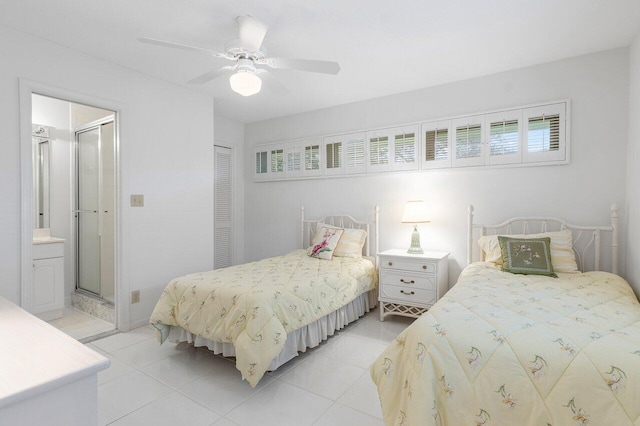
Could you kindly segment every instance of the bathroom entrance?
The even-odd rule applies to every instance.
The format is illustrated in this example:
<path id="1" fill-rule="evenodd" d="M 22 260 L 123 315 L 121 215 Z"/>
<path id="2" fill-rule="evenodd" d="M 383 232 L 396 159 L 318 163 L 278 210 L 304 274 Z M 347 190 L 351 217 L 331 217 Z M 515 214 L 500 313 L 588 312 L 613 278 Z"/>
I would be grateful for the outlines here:
<path id="1" fill-rule="evenodd" d="M 117 113 L 109 110 L 33 93 L 31 97 L 33 137 L 33 211 L 34 245 L 56 242 L 60 247 L 56 260 L 55 276 L 47 277 L 45 266 L 35 269 L 40 258 L 34 260 L 32 312 L 79 340 L 86 342 L 116 330 L 116 241 Z M 40 301 L 48 298 L 56 301 L 55 310 L 45 311 L 51 304 L 39 309 Z M 37 256 L 42 247 L 33 252 Z M 45 137 L 47 146 L 42 149 Z M 42 261 L 53 262 L 48 258 Z"/>

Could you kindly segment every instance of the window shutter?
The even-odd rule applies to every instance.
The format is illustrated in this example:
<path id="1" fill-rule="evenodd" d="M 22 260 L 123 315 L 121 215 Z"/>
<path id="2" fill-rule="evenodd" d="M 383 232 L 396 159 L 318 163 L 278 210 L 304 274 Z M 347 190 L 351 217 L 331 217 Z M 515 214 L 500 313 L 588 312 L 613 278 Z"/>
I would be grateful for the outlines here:
<path id="1" fill-rule="evenodd" d="M 214 165 L 214 265 L 214 269 L 231 266 L 232 262 L 232 195 L 232 162 L 231 149 L 223 147 L 215 146 L 214 151 L 215 160 Z M 266 152 L 260 152 L 256 154 L 261 160 L 264 153 L 266 167 Z"/>
<path id="2" fill-rule="evenodd" d="M 449 157 L 448 134 L 448 129 L 436 129 L 425 132 L 425 161 L 445 160 Z"/>
<path id="3" fill-rule="evenodd" d="M 379 137 L 373 137 L 369 139 L 369 162 L 371 166 L 384 165 L 389 164 L 389 140 L 388 136 L 381 136 Z"/>
<path id="4" fill-rule="evenodd" d="M 271 151 L 271 173 L 277 173 L 284 172 L 284 149 L 276 149 Z"/>
<path id="5" fill-rule="evenodd" d="M 305 147 L 305 171 L 314 171 L 320 169 L 320 150 L 319 145 L 310 145 Z"/>
<path id="6" fill-rule="evenodd" d="M 363 168 L 365 165 L 365 146 L 364 139 L 355 139 L 347 141 L 346 164 L 346 168 Z"/>
<path id="7" fill-rule="evenodd" d="M 524 133 L 525 147 L 523 154 L 523 158 L 524 162 L 532 162 L 561 161 L 566 160 L 566 133 L 565 129 L 566 121 L 566 103 L 551 104 L 542 106 L 527 108 L 523 109 L 523 121 L 525 125 Z"/>
<path id="8" fill-rule="evenodd" d="M 559 151 L 559 138 L 560 118 L 558 114 L 553 115 L 529 118 L 528 129 L 528 152 Z"/>
<path id="9" fill-rule="evenodd" d="M 494 156 L 499 155 L 507 155 L 517 153 L 519 149 L 518 132 L 518 120 L 511 120 L 495 123 L 491 123 L 490 128 L 489 146 L 490 150 L 490 155 Z"/>
<path id="10" fill-rule="evenodd" d="M 482 133 L 484 120 L 484 116 L 476 116 L 474 117 L 467 117 L 459 119 L 453 121 L 453 125 L 455 129 L 452 166 L 470 166 L 483 165 L 484 163 L 482 144 Z"/>
<path id="11" fill-rule="evenodd" d="M 521 147 L 522 133 L 521 125 L 522 119 L 522 114 L 521 110 L 511 110 L 485 115 L 485 123 L 487 123 L 487 133 L 484 139 L 488 141 L 486 165 L 518 163 L 522 161 L 522 151 Z"/>
<path id="12" fill-rule="evenodd" d="M 325 154 L 323 172 L 326 175 L 334 175 L 344 173 L 344 162 L 343 158 L 344 150 L 343 146 L 344 140 L 342 136 L 333 136 L 329 137 L 325 137 L 323 141 L 324 148 L 322 152 Z"/>
<path id="13" fill-rule="evenodd" d="M 366 138 L 364 133 L 355 133 L 353 134 L 345 135 L 346 145 L 345 172 L 349 174 L 360 173 L 366 172 L 366 160 L 365 145 Z"/>
<path id="14" fill-rule="evenodd" d="M 336 142 L 327 145 L 326 148 L 327 168 L 331 169 L 342 168 L 342 142 Z"/>
<path id="15" fill-rule="evenodd" d="M 456 128 L 456 158 L 462 159 L 465 158 L 471 158 L 480 157 L 482 153 L 481 146 L 482 142 L 481 135 L 481 125 L 468 125 Z"/>
<path id="16" fill-rule="evenodd" d="M 395 157 L 395 163 L 412 163 L 416 161 L 415 137 L 415 133 L 407 133 L 405 134 L 395 135 L 394 147 Z"/>
<path id="17" fill-rule="evenodd" d="M 451 122 L 447 120 L 443 121 L 438 121 L 422 123 L 421 127 L 424 138 L 423 146 L 422 167 L 426 169 L 435 168 L 444 168 L 451 167 L 451 142 L 450 138 L 451 134 L 450 128 Z"/>
<path id="18" fill-rule="evenodd" d="M 260 179 L 264 179 L 268 172 L 268 163 L 267 159 L 268 155 L 268 151 L 257 151 L 255 154 L 255 168 L 256 178 Z"/>
<path id="19" fill-rule="evenodd" d="M 288 152 L 287 161 L 287 172 L 296 172 L 301 171 L 301 154 L 299 150 L 294 148 Z"/>

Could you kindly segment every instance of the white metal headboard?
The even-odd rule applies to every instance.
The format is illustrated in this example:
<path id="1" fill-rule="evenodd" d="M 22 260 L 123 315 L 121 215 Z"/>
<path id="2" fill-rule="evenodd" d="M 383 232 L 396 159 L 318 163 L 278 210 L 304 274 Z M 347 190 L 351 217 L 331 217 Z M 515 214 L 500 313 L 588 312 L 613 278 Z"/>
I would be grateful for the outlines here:
<path id="1" fill-rule="evenodd" d="M 471 204 L 468 208 L 468 238 L 467 263 L 469 264 L 475 261 L 480 261 L 483 257 L 477 241 L 480 236 L 493 235 L 529 234 L 568 229 L 572 231 L 573 237 L 573 246 L 579 269 L 583 271 L 592 270 L 599 271 L 601 266 L 601 246 L 603 233 L 610 233 L 611 249 L 611 272 L 617 274 L 618 270 L 618 240 L 619 206 L 614 203 L 611 207 L 611 226 L 581 226 L 572 224 L 562 219 L 554 217 L 515 217 L 495 225 L 482 225 L 473 223 L 473 213 L 474 209 Z"/>
<path id="2" fill-rule="evenodd" d="M 305 219 L 305 210 L 303 205 L 300 213 L 302 229 L 301 240 L 302 248 L 308 248 L 319 223 L 345 228 L 356 229 L 362 229 L 366 231 L 367 237 L 363 249 L 363 256 L 370 257 L 376 257 L 378 250 L 378 243 L 379 239 L 378 226 L 379 206 L 374 206 L 374 218 L 373 222 L 364 220 L 360 222 L 349 215 L 329 215 L 319 219 Z M 372 236 L 371 231 L 373 231 L 373 248 L 371 245 Z"/>

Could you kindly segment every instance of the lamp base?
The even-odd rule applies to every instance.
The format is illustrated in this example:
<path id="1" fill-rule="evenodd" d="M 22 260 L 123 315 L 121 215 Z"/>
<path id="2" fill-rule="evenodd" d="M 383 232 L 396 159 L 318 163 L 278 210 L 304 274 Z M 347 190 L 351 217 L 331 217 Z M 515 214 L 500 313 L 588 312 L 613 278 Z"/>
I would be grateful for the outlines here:
<path id="1" fill-rule="evenodd" d="M 420 235 L 417 229 L 417 224 L 415 224 L 414 227 L 411 238 L 411 245 L 407 251 L 407 253 L 412 254 L 423 254 L 424 252 L 420 244 Z"/>

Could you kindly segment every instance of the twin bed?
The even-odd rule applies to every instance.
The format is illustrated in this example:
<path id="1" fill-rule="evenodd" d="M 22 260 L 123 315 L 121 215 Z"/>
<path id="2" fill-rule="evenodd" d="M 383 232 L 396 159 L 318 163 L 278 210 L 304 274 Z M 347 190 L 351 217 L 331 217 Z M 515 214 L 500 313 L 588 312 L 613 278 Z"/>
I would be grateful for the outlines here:
<path id="1" fill-rule="evenodd" d="M 309 256 L 307 250 L 300 249 L 285 255 L 212 271 L 187 275 L 173 280 L 163 292 L 152 314 L 150 322 L 158 330 L 161 342 L 168 338 L 175 342 L 188 342 L 198 346 L 206 346 L 215 353 L 236 358 L 236 366 L 244 378 L 254 387 L 266 371 L 274 370 L 308 348 L 314 347 L 346 325 L 362 316 L 376 305 L 377 274 L 371 249 L 377 254 L 378 210 L 376 206 L 373 222 L 355 219 L 346 215 L 331 215 L 318 220 L 304 219 L 304 208 L 301 209 L 302 248 L 313 246 L 316 230 L 336 230 L 343 235 L 329 260 Z M 319 255 L 324 257 L 328 250 L 317 243 Z"/>
<path id="2" fill-rule="evenodd" d="M 555 218 L 516 218 L 495 226 L 473 225 L 473 208 L 469 210 L 469 265 L 462 273 L 456 285 L 435 305 L 398 336 L 371 367 L 371 375 L 378 388 L 386 425 L 640 425 L 640 305 L 629 285 L 617 275 L 599 271 L 601 262 L 600 245 L 606 234 L 610 235 L 612 254 L 601 257 L 611 261 L 612 271 L 616 272 L 618 250 L 617 235 L 618 215 L 614 208 L 611 227 L 590 227 L 576 226 Z M 504 272 L 499 265 L 511 253 L 495 253 L 496 238 L 486 234 L 505 235 L 520 234 L 530 238 L 536 231 L 538 239 L 550 236 L 551 258 L 557 277 Z M 478 235 L 483 246 L 481 257 L 477 253 L 481 247 L 476 243 Z"/>
<path id="3" fill-rule="evenodd" d="M 611 226 L 576 226 L 554 217 L 516 218 L 497 225 L 475 225 L 470 207 L 468 264 L 454 287 L 431 308 L 396 338 L 371 367 L 371 375 L 377 386 L 386 425 L 402 425 L 640 425 L 640 304 L 628 284 L 616 274 L 618 260 L 617 209 L 613 210 Z M 362 229 L 368 236 L 358 256 L 326 260 L 309 257 L 306 250 L 297 250 L 286 255 L 224 269 L 177 278 L 165 288 L 150 321 L 159 331 L 162 340 L 186 341 L 236 359 L 236 365 L 246 380 L 254 387 L 266 371 L 273 370 L 306 349 L 315 346 L 375 306 L 377 279 L 374 258 L 369 256 L 378 252 L 377 207 L 373 222 L 357 221 L 349 216 L 331 216 L 318 220 L 306 220 L 302 209 L 302 247 L 313 246 L 314 231 L 325 224 L 337 229 Z M 515 255 L 526 254 L 525 265 L 538 262 L 538 253 L 525 242 L 533 237 L 543 241 L 545 254 L 554 271 L 548 275 L 503 272 L 510 266 L 512 252 L 504 251 L 497 234 L 515 237 Z M 599 271 L 602 263 L 609 263 L 612 273 Z M 610 244 L 611 251 L 602 251 L 603 240 Z"/>

